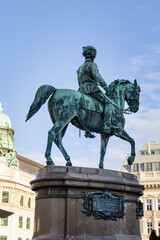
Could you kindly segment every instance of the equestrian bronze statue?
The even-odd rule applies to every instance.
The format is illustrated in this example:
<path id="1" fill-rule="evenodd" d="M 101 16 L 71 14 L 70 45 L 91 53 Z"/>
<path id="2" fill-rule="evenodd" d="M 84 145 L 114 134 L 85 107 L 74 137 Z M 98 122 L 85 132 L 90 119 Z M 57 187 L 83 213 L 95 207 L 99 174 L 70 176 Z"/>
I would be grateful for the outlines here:
<path id="1" fill-rule="evenodd" d="M 79 129 L 85 131 L 85 136 L 90 138 L 94 137 L 92 133 L 97 133 L 101 135 L 101 140 L 100 157 L 99 168 L 103 168 L 103 163 L 109 138 L 112 136 L 116 136 L 130 143 L 131 145 L 131 153 L 128 159 L 128 164 L 130 165 L 134 162 L 135 154 L 135 142 L 124 129 L 125 123 L 124 114 L 127 113 L 137 112 L 139 108 L 139 102 L 140 88 L 138 85 L 136 79 L 133 84 L 128 80 L 121 79 L 114 80 L 108 87 L 100 74 L 97 65 L 93 62 L 97 52 L 93 46 L 88 46 L 83 48 L 83 56 L 85 56 L 85 63 L 81 65 L 77 72 L 78 74 L 79 89 L 78 91 L 67 89 L 56 89 L 55 87 L 48 85 L 43 85 L 38 89 L 33 102 L 27 115 L 26 121 L 32 117 L 41 107 L 47 100 L 49 97 L 48 105 L 48 109 L 54 126 L 49 130 L 47 146 L 45 154 L 47 166 L 55 165 L 51 157 L 51 153 L 52 143 L 55 143 L 62 153 L 66 161 L 67 161 L 66 166 L 72 166 L 71 160 L 62 143 L 62 139 L 70 122 Z M 129 108 L 125 109 L 125 101 L 127 102 Z M 104 89 L 105 93 L 100 90 L 99 86 Z"/>

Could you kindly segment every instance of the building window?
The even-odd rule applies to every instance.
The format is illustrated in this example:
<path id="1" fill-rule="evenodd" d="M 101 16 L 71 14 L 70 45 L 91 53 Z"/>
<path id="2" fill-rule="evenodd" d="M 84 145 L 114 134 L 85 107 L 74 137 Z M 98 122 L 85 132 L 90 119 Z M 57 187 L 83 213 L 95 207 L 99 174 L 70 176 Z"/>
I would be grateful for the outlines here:
<path id="1" fill-rule="evenodd" d="M 157 202 L 158 203 L 157 205 L 159 212 L 160 210 L 160 199 L 158 199 Z"/>
<path id="2" fill-rule="evenodd" d="M 145 172 L 144 171 L 144 163 L 141 163 L 140 166 L 141 171 Z"/>
<path id="3" fill-rule="evenodd" d="M 160 237 L 160 221 L 158 224 L 158 234 Z"/>
<path id="4" fill-rule="evenodd" d="M 9 192 L 7 191 L 3 191 L 2 194 L 2 203 L 9 203 Z"/>
<path id="5" fill-rule="evenodd" d="M 160 162 L 157 162 L 156 165 L 156 171 L 160 171 Z"/>
<path id="6" fill-rule="evenodd" d="M 152 163 L 145 163 L 145 170 L 148 171 L 152 171 Z"/>
<path id="7" fill-rule="evenodd" d="M 21 195 L 20 200 L 20 206 L 23 206 L 24 204 L 24 197 L 25 196 Z"/>
<path id="8" fill-rule="evenodd" d="M 133 163 L 132 170 L 134 172 L 139 172 L 139 164 L 135 163 L 134 165 Z"/>
<path id="9" fill-rule="evenodd" d="M 141 152 L 141 155 L 145 155 L 145 152 Z"/>
<path id="10" fill-rule="evenodd" d="M 1 221 L 1 226 L 8 226 L 8 218 L 2 218 Z"/>
<path id="11" fill-rule="evenodd" d="M 147 202 L 147 211 L 152 211 L 152 200 L 147 200 L 146 204 Z"/>
<path id="12" fill-rule="evenodd" d="M 152 171 L 160 171 L 160 162 L 153 162 L 152 165 Z"/>
<path id="13" fill-rule="evenodd" d="M 26 229 L 30 229 L 30 219 L 31 218 L 27 217 L 26 225 Z"/>
<path id="14" fill-rule="evenodd" d="M 148 222 L 147 225 L 147 234 L 150 234 L 152 230 L 152 222 Z"/>
<path id="15" fill-rule="evenodd" d="M 23 226 L 23 217 L 21 216 L 19 216 L 19 228 L 22 228 Z"/>
<path id="16" fill-rule="evenodd" d="M 151 155 L 154 155 L 155 153 L 155 151 L 151 151 Z"/>
<path id="17" fill-rule="evenodd" d="M 0 236 L 0 240 L 7 240 L 7 236 Z"/>
<path id="18" fill-rule="evenodd" d="M 31 197 L 29 197 L 28 200 L 28 208 L 31 208 Z"/>

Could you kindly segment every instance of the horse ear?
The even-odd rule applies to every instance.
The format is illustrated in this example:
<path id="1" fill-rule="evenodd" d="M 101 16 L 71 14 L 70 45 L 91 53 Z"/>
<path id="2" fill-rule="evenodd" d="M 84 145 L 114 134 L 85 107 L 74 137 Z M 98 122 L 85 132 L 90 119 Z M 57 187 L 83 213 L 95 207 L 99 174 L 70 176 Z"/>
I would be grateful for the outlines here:
<path id="1" fill-rule="evenodd" d="M 137 86 L 138 84 L 137 85 L 137 80 L 135 78 L 134 83 L 134 85 Z"/>

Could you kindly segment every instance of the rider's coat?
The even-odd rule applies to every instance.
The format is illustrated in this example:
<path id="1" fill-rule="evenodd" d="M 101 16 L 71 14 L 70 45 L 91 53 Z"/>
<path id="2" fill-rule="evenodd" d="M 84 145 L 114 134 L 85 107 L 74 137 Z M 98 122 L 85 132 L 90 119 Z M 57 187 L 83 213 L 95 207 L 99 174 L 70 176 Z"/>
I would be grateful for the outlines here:
<path id="1" fill-rule="evenodd" d="M 98 85 L 99 85 L 105 90 L 107 90 L 107 85 L 106 83 L 100 74 L 97 65 L 90 59 L 86 59 L 84 63 L 80 66 L 77 72 L 78 75 L 79 91 L 92 96 L 98 100 L 103 103 L 106 102 L 106 98 L 103 92 L 99 89 Z"/>

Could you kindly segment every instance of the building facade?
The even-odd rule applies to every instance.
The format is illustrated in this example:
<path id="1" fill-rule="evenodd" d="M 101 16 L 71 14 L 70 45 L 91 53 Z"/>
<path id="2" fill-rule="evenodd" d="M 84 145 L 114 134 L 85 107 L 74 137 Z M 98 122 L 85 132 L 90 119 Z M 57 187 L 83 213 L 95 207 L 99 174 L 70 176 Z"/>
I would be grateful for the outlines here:
<path id="1" fill-rule="evenodd" d="M 139 183 L 145 186 L 144 194 L 141 198 L 142 203 L 143 201 L 144 207 L 144 216 L 141 220 L 140 225 L 141 223 L 141 230 L 142 240 L 148 240 L 149 238 L 150 233 L 152 229 L 155 229 L 158 235 L 160 235 L 160 144 L 156 141 L 152 141 L 147 144 L 142 146 L 139 152 L 139 155 L 137 155 L 133 164 L 133 165 L 129 166 L 127 163 L 127 156 L 120 171 L 127 172 L 134 174 L 138 177 Z"/>
<path id="2" fill-rule="evenodd" d="M 0 105 L 0 212 L 5 213 L 5 211 L 12 214 L 8 217 L 4 217 L 0 218 L 0 240 L 31 240 L 32 238 L 34 222 L 34 215 L 35 193 L 31 189 L 30 185 L 30 181 L 34 179 L 37 171 L 40 168 L 44 166 L 17 154 L 14 147 L 14 139 L 13 137 L 14 131 L 12 128 L 11 122 L 9 118 L 3 111 L 1 104 Z"/>

